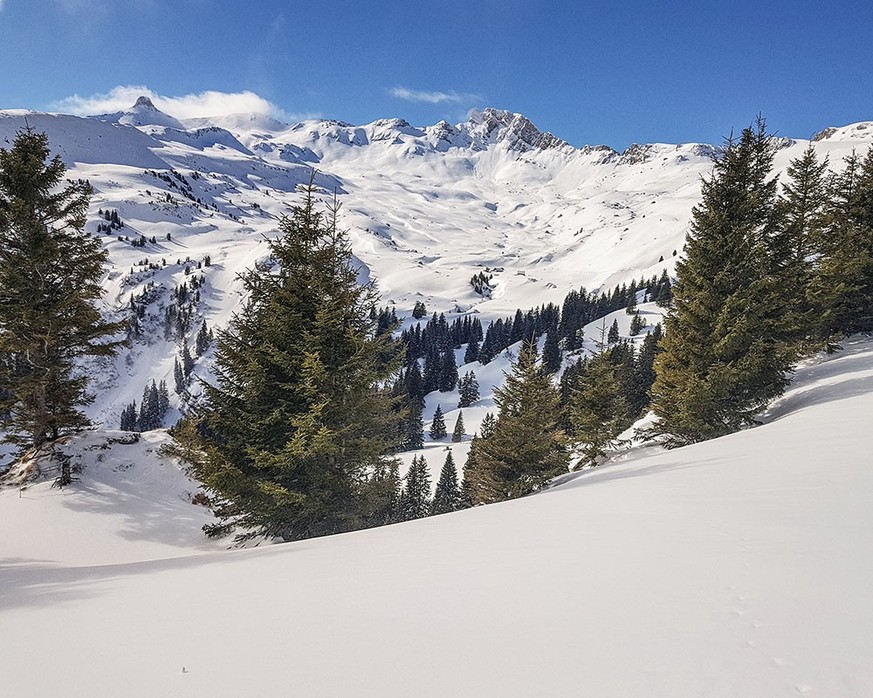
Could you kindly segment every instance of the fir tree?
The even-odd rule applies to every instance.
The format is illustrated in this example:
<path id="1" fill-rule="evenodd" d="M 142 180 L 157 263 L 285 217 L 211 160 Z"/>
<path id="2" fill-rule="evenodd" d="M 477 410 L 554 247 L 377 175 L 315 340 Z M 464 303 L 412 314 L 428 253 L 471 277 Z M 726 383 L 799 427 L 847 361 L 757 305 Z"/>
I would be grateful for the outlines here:
<path id="1" fill-rule="evenodd" d="M 616 444 L 617 436 L 630 424 L 627 418 L 628 406 L 616 374 L 616 368 L 605 349 L 601 349 L 590 361 L 572 393 L 569 413 L 574 435 L 574 442 L 580 446 L 586 465 L 596 465 L 598 460 L 604 456 L 608 448 Z"/>
<path id="2" fill-rule="evenodd" d="M 461 408 L 470 406 L 480 399 L 479 385 L 474 372 L 468 371 L 459 382 L 459 402 L 458 406 Z"/>
<path id="3" fill-rule="evenodd" d="M 431 513 L 435 515 L 453 512 L 462 508 L 461 492 L 459 487 L 457 471 L 451 450 L 449 451 L 440 473 L 433 499 Z"/>
<path id="4" fill-rule="evenodd" d="M 421 301 L 417 301 L 414 305 L 412 313 L 412 318 L 419 319 L 425 317 L 427 313 L 426 305 Z"/>
<path id="5" fill-rule="evenodd" d="M 464 364 L 470 364 L 479 359 L 479 340 L 474 337 L 469 342 L 465 351 L 464 358 Z"/>
<path id="6" fill-rule="evenodd" d="M 480 423 L 479 436 L 484 439 L 489 438 L 494 432 L 497 420 L 493 413 L 487 412 Z"/>
<path id="7" fill-rule="evenodd" d="M 618 342 L 620 337 L 618 323 L 616 318 L 610 327 L 607 337 L 607 342 L 610 344 L 614 344 Z"/>
<path id="8" fill-rule="evenodd" d="M 432 440 L 439 440 L 447 435 L 446 427 L 442 410 L 440 405 L 437 406 L 432 419 L 429 435 Z"/>
<path id="9" fill-rule="evenodd" d="M 544 344 L 542 361 L 544 370 L 550 374 L 554 374 L 560 369 L 562 361 L 561 353 L 558 341 L 558 335 L 557 328 L 552 328 L 546 334 L 546 339 Z"/>
<path id="10" fill-rule="evenodd" d="M 557 391 L 538 361 L 536 343 L 526 341 L 503 386 L 495 390 L 495 401 L 500 411 L 492 429 L 486 429 L 484 421 L 482 427 L 483 437 L 477 444 L 474 470 L 465 476 L 470 479 L 474 503 L 483 503 L 521 496 L 536 490 L 557 474 L 566 471 L 568 463 L 565 435 L 558 426 L 559 400 Z"/>
<path id="11" fill-rule="evenodd" d="M 193 474 L 216 494 L 219 523 L 207 532 L 219 535 L 235 524 L 244 528 L 243 536 L 264 535 L 290 540 L 351 530 L 388 521 L 396 489 L 396 461 L 385 456 L 398 446 L 400 413 L 386 386 L 396 370 L 393 358 L 400 351 L 388 334 L 375 337 L 376 323 L 369 317 L 377 296 L 372 285 L 359 286 L 347 239 L 336 223 L 336 205 L 328 218 L 316 210 L 312 183 L 302 204 L 293 208 L 290 216 L 279 220 L 280 235 L 269 242 L 272 264 L 253 267 L 241 277 L 248 301 L 226 329 L 218 332 L 215 354 L 216 385 L 203 385 L 208 400 L 172 432 L 178 443 L 176 452 L 192 464 Z"/>
<path id="12" fill-rule="evenodd" d="M 645 321 L 640 315 L 638 311 L 633 313 L 629 333 L 630 336 L 637 336 L 640 332 L 645 326 Z"/>
<path id="13" fill-rule="evenodd" d="M 205 320 L 204 320 L 196 337 L 195 342 L 195 352 L 197 356 L 202 356 L 208 348 L 212 340 L 212 335 L 208 328 Z"/>
<path id="14" fill-rule="evenodd" d="M 182 359 L 181 364 L 183 374 L 186 380 L 190 377 L 194 366 L 194 360 L 190 352 L 188 345 L 187 340 L 183 339 L 181 354 Z"/>
<path id="15" fill-rule="evenodd" d="M 406 521 L 425 517 L 431 514 L 431 481 L 427 461 L 422 455 L 414 457 L 411 465 L 404 479 L 404 485 L 400 496 L 399 511 L 399 520 Z"/>
<path id="16" fill-rule="evenodd" d="M 442 392 L 446 392 L 454 390 L 458 380 L 458 372 L 456 363 L 454 350 L 448 349 L 442 356 L 440 373 L 438 383 L 438 389 Z"/>
<path id="17" fill-rule="evenodd" d="M 739 140 L 729 140 L 715 160 L 712 175 L 702 183 L 702 202 L 694 208 L 692 227 L 687 240 L 685 258 L 677 262 L 677 283 L 673 290 L 673 307 L 668 317 L 662 352 L 655 363 L 657 378 L 653 388 L 653 408 L 658 418 L 652 432 L 666 436 L 667 446 L 677 446 L 727 434 L 753 422 L 756 414 L 773 398 L 781 394 L 787 382 L 786 373 L 790 365 L 783 339 L 783 314 L 780 307 L 778 281 L 774 275 L 769 242 L 776 229 L 778 214 L 775 208 L 776 180 L 767 178 L 772 168 L 774 144 L 760 118 L 754 126 L 744 129 Z"/>
<path id="18" fill-rule="evenodd" d="M 110 341 L 108 336 L 124 328 L 124 323 L 106 323 L 95 306 L 103 291 L 100 283 L 106 255 L 99 240 L 83 230 L 92 188 L 86 182 L 69 183 L 62 187 L 65 166 L 58 155 L 51 159 L 47 135 L 28 129 L 18 132 L 9 150 L 0 149 L 0 384 L 4 389 L 0 397 L 0 426 L 7 433 L 4 440 L 25 448 L 38 447 L 64 433 L 90 424 L 80 408 L 94 399 L 86 393 L 88 375 L 75 369 L 78 358 L 85 356 L 107 356 L 113 354 L 119 342 Z M 69 483 L 69 472 L 62 472 L 59 484 Z"/>
<path id="19" fill-rule="evenodd" d="M 463 419 L 463 415 L 462 411 L 459 411 L 458 416 L 453 429 L 452 438 L 452 442 L 461 442 L 465 434 L 465 429 Z"/>
<path id="20" fill-rule="evenodd" d="M 187 384 L 181 365 L 177 356 L 174 360 L 174 384 L 175 392 L 180 395 L 185 392 Z"/>

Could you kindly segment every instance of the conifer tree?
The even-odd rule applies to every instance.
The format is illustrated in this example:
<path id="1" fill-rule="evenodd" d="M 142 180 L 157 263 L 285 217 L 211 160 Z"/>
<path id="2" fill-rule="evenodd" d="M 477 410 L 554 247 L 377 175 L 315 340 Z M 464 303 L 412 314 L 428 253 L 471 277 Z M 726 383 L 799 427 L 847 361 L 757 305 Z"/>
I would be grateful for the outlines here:
<path id="1" fill-rule="evenodd" d="M 475 470 L 469 474 L 475 504 L 522 496 L 538 489 L 551 478 L 567 469 L 568 459 L 565 436 L 558 424 L 560 407 L 558 392 L 538 360 L 535 342 L 525 342 L 503 386 L 495 390 L 495 401 L 500 411 L 491 431 L 477 443 Z M 485 433 L 485 421 L 481 429 Z"/>
<path id="2" fill-rule="evenodd" d="M 480 396 L 479 391 L 479 385 L 474 372 L 468 371 L 459 382 L 459 402 L 458 406 L 462 408 L 467 407 L 478 401 Z"/>
<path id="3" fill-rule="evenodd" d="M 782 291 L 773 272 L 770 239 L 776 230 L 779 215 L 775 208 L 776 180 L 769 178 L 775 146 L 761 118 L 756 124 L 743 130 L 739 140 L 730 139 L 715 160 L 712 175 L 702 183 L 702 201 L 695 209 L 683 259 L 677 262 L 677 283 L 673 290 L 673 307 L 668 316 L 662 352 L 655 362 L 657 378 L 653 388 L 653 408 L 658 419 L 652 431 L 665 436 L 667 446 L 677 446 L 727 434 L 753 422 L 756 414 L 772 399 L 783 392 L 790 363 L 784 342 L 784 324 L 778 296 Z"/>
<path id="4" fill-rule="evenodd" d="M 185 391 L 187 383 L 180 363 L 179 364 L 178 356 L 174 360 L 174 382 L 175 392 L 181 395 Z"/>
<path id="5" fill-rule="evenodd" d="M 465 351 L 464 358 L 464 364 L 470 364 L 479 359 L 479 340 L 473 336 L 469 342 Z"/>
<path id="6" fill-rule="evenodd" d="M 616 318 L 610 327 L 607 337 L 607 341 L 609 344 L 613 344 L 617 343 L 620 337 L 618 323 Z"/>
<path id="7" fill-rule="evenodd" d="M 562 361 L 561 353 L 559 345 L 557 327 L 550 329 L 546 334 L 546 339 L 544 344 L 542 361 L 544 370 L 550 374 L 554 374 L 560 369 Z"/>
<path id="8" fill-rule="evenodd" d="M 616 444 L 618 435 L 630 424 L 627 417 L 628 406 L 616 374 L 616 368 L 606 351 L 602 348 L 589 362 L 572 393 L 569 413 L 574 435 L 574 442 L 580 446 L 586 465 L 596 465 L 598 460 L 604 456 L 607 449 Z"/>
<path id="9" fill-rule="evenodd" d="M 431 513 L 435 515 L 453 512 L 462 508 L 461 492 L 459 487 L 457 471 L 451 450 L 449 451 L 441 471 L 434 494 Z"/>
<path id="10" fill-rule="evenodd" d="M 455 352 L 450 348 L 442 355 L 438 389 L 442 392 L 447 392 L 454 389 L 458 381 L 458 372 L 455 357 Z"/>
<path id="11" fill-rule="evenodd" d="M 425 517 L 431 514 L 431 482 L 428 465 L 425 457 L 422 455 L 414 457 L 411 465 L 404 479 L 404 486 L 400 495 L 399 512 L 399 520 L 406 521 Z"/>
<path id="12" fill-rule="evenodd" d="M 780 224 L 781 234 L 775 237 L 782 248 L 773 251 L 780 266 L 775 270 L 780 276 L 784 292 L 786 340 L 801 346 L 812 345 L 817 337 L 822 315 L 827 309 L 813 303 L 810 286 L 812 281 L 815 257 L 821 255 L 819 247 L 824 241 L 825 215 L 828 203 L 828 195 L 826 174 L 828 166 L 827 157 L 820 163 L 811 144 L 799 158 L 792 160 L 786 172 L 788 179 L 782 186 L 782 195 L 779 200 Z"/>
<path id="13" fill-rule="evenodd" d="M 210 534 L 222 534 L 235 524 L 244 528 L 242 537 L 265 535 L 290 540 L 357 529 L 388 520 L 396 491 L 396 461 L 386 456 L 399 446 L 401 415 L 388 387 L 400 350 L 388 333 L 376 337 L 376 322 L 369 316 L 377 298 L 372 285 L 359 285 L 347 238 L 337 225 L 337 205 L 327 217 L 315 209 L 315 187 L 311 182 L 302 204 L 293 208 L 289 217 L 279 220 L 279 236 L 269 242 L 271 264 L 256 266 L 241 276 L 248 300 L 226 329 L 218 332 L 215 354 L 216 385 L 203 385 L 208 400 L 172 432 L 178 443 L 177 453 L 192 464 L 194 474 L 217 495 L 219 524 L 208 529 Z"/>
<path id="14" fill-rule="evenodd" d="M 437 406 L 432 419 L 429 435 L 432 440 L 439 440 L 447 435 L 446 427 L 442 410 L 440 405 Z"/>
<path id="15" fill-rule="evenodd" d="M 845 169 L 831 179 L 829 186 L 829 199 L 822 228 L 814 237 L 815 249 L 819 256 L 815 261 L 809 288 L 814 315 L 818 317 L 818 333 L 833 349 L 840 337 L 857 332 L 873 330 L 873 146 L 863 160 L 854 154 L 846 158 Z"/>
<path id="16" fill-rule="evenodd" d="M 453 429 L 452 438 L 452 442 L 461 442 L 465 433 L 465 429 L 463 419 L 463 415 L 462 411 L 459 411 L 458 416 Z"/>
<path id="17" fill-rule="evenodd" d="M 108 337 L 124 328 L 124 323 L 105 323 L 95 305 L 103 293 L 100 282 L 107 254 L 98 239 L 83 230 L 92 187 L 82 182 L 62 184 L 66 168 L 58 155 L 51 159 L 47 136 L 28 128 L 18 132 L 9 150 L 0 149 L 0 387 L 0 426 L 6 433 L 5 440 L 24 448 L 38 447 L 68 431 L 84 427 L 90 423 L 79 408 L 94 399 L 86 393 L 88 375 L 75 369 L 79 357 L 112 355 L 119 343 Z M 68 484 L 69 474 L 62 473 L 60 484 Z"/>

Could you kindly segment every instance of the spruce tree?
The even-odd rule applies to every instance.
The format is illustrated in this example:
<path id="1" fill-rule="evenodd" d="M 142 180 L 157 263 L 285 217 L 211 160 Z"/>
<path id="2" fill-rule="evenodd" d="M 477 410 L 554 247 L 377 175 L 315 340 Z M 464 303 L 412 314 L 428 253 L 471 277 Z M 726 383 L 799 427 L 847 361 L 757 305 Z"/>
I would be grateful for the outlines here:
<path id="1" fill-rule="evenodd" d="M 400 414 L 388 387 L 400 350 L 388 333 L 376 336 L 376 323 L 369 314 L 377 299 L 373 285 L 359 285 L 347 238 L 337 226 L 337 205 L 328 217 L 316 210 L 314 185 L 310 184 L 302 204 L 279 222 L 279 236 L 268 243 L 272 262 L 249 269 L 241 278 L 248 299 L 225 330 L 218 331 L 215 352 L 216 385 L 204 384 L 207 402 L 193 411 L 173 433 L 179 444 L 176 452 L 191 463 L 194 475 L 216 494 L 219 524 L 208 529 L 210 534 L 222 534 L 236 524 L 244 529 L 241 537 L 264 535 L 290 540 L 351 530 L 383 522 L 389 518 L 396 488 L 396 462 L 386 455 L 398 448 Z"/>
<path id="2" fill-rule="evenodd" d="M 437 440 L 446 436 L 447 432 L 443 413 L 439 404 L 437 406 L 432 419 L 429 435 L 432 440 Z"/>
<path id="3" fill-rule="evenodd" d="M 465 433 L 465 429 L 463 419 L 463 415 L 462 411 L 459 411 L 458 416 L 453 429 L 452 438 L 452 442 L 461 442 Z"/>
<path id="4" fill-rule="evenodd" d="M 433 499 L 431 513 L 435 515 L 453 512 L 462 508 L 461 492 L 459 487 L 457 471 L 451 450 L 449 451 L 440 473 Z"/>
<path id="5" fill-rule="evenodd" d="M 873 146 L 863 160 L 854 154 L 846 158 L 844 170 L 831 178 L 829 185 L 829 199 L 822 228 L 813 234 L 814 246 L 817 257 L 814 262 L 809 290 L 813 313 L 817 320 L 819 338 L 828 342 L 832 350 L 839 338 L 856 332 L 873 330 Z"/>
<path id="6" fill-rule="evenodd" d="M 651 432 L 665 436 L 666 446 L 677 446 L 727 434 L 754 422 L 755 415 L 785 388 L 790 363 L 784 340 L 784 318 L 779 300 L 778 278 L 773 275 L 770 240 L 777 228 L 776 179 L 769 179 L 775 146 L 761 119 L 743 131 L 738 140 L 729 139 L 714 161 L 713 172 L 702 184 L 702 202 L 695 208 L 683 258 L 677 262 L 677 281 L 673 291 L 673 307 L 667 318 L 663 349 L 655 362 L 657 377 L 653 389 L 653 408 L 658 419 Z"/>
<path id="7" fill-rule="evenodd" d="M 558 333 L 557 328 L 552 328 L 547 332 L 543 350 L 543 356 L 542 360 L 544 370 L 550 374 L 554 374 L 561 368 L 562 358 L 558 340 Z"/>
<path id="8" fill-rule="evenodd" d="M 95 305 L 104 293 L 100 283 L 107 254 L 100 241 L 84 230 L 91 189 L 87 183 L 62 183 L 66 168 L 58 155 L 51 159 L 47 136 L 28 128 L 18 132 L 9 150 L 0 149 L 0 386 L 0 426 L 6 433 L 5 440 L 23 448 L 37 447 L 69 431 L 89 425 L 89 421 L 79 408 L 94 399 L 86 393 L 88 374 L 75 368 L 80 357 L 113 355 L 119 343 L 108 336 L 123 329 L 124 323 L 106 323 Z M 69 474 L 63 473 L 59 484 L 69 483 Z"/>
<path id="9" fill-rule="evenodd" d="M 607 352 L 602 349 L 589 362 L 572 392 L 569 413 L 575 443 L 580 446 L 586 465 L 594 465 L 606 454 L 606 450 L 616 444 L 618 435 L 631 423 L 627 417 L 628 407 L 623 391 L 616 374 L 616 368 Z"/>
<path id="10" fill-rule="evenodd" d="M 441 361 L 441 368 L 438 383 L 438 389 L 442 392 L 453 391 L 458 381 L 458 373 L 454 350 L 450 348 L 443 354 Z"/>
<path id="11" fill-rule="evenodd" d="M 614 344 L 618 342 L 620 337 L 618 323 L 616 318 L 610 327 L 607 337 L 607 342 L 610 344 Z"/>
<path id="12" fill-rule="evenodd" d="M 538 489 L 555 475 L 566 471 L 568 463 L 566 438 L 558 423 L 560 408 L 558 392 L 538 360 L 536 343 L 526 341 L 503 386 L 494 390 L 495 402 L 499 408 L 498 417 L 487 435 L 484 419 L 482 426 L 483 437 L 477 443 L 474 471 L 466 475 L 471 479 L 474 503 L 484 503 L 522 496 Z"/>
<path id="13" fill-rule="evenodd" d="M 464 358 L 464 364 L 469 364 L 479 359 L 479 340 L 474 337 L 469 342 L 465 351 Z"/>
<path id="14" fill-rule="evenodd" d="M 406 521 L 425 517 L 431 514 L 431 482 L 428 465 L 424 455 L 414 457 L 411 465 L 404 479 L 404 485 L 400 496 L 399 509 L 399 520 Z"/>
<path id="15" fill-rule="evenodd" d="M 459 382 L 459 408 L 467 407 L 478 401 L 480 396 L 479 391 L 479 385 L 474 372 L 468 371 Z"/>

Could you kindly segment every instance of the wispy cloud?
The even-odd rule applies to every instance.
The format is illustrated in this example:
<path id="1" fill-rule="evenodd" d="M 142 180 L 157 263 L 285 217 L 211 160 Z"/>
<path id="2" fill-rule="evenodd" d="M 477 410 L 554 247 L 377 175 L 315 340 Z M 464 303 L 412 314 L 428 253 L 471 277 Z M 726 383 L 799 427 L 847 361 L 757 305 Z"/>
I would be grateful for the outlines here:
<path id="1" fill-rule="evenodd" d="M 297 115 L 286 113 L 279 107 L 251 91 L 232 92 L 206 91 L 179 96 L 169 96 L 161 95 L 144 86 L 127 85 L 115 87 L 107 93 L 88 96 L 73 95 L 52 104 L 51 108 L 62 112 L 80 115 L 92 115 L 119 111 L 131 107 L 139 96 L 148 96 L 158 109 L 180 119 L 244 113 L 265 114 L 284 121 L 293 121 L 308 115 Z"/>
<path id="2" fill-rule="evenodd" d="M 391 89 L 390 93 L 393 97 L 407 101 L 429 103 L 433 104 L 446 103 L 457 103 L 468 102 L 478 100 L 478 96 L 473 94 L 464 93 L 436 91 L 417 90 L 399 86 Z"/>
<path id="3" fill-rule="evenodd" d="M 4 1 L 6 0 L 0 0 L 0 11 L 2 11 L 4 7 Z"/>

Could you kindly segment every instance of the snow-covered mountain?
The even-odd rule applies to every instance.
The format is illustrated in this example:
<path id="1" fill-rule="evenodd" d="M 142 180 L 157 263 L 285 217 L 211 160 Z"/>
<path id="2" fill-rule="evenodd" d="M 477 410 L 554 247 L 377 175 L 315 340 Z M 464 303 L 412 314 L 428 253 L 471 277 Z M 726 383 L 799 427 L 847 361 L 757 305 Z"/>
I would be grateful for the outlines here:
<path id="1" fill-rule="evenodd" d="M 105 224 L 98 211 L 117 211 L 124 228 L 101 233 L 111 256 L 105 284 L 107 310 L 127 314 L 132 295 L 144 306 L 143 335 L 119 356 L 96 367 L 94 389 L 99 397 L 89 410 L 97 422 L 115 428 L 121 407 L 140 398 L 144 384 L 152 379 L 172 381 L 172 366 L 182 338 L 164 334 L 163 320 L 173 289 L 193 276 L 203 277 L 200 300 L 188 331 L 189 344 L 204 318 L 211 326 L 224 325 L 240 302 L 236 275 L 265 254 L 264 236 L 275 234 L 278 218 L 299 200 L 299 188 L 317 168 L 317 183 L 326 198 L 336 193 L 343 205 L 341 224 L 348 229 L 363 279 L 376 279 L 385 304 L 392 304 L 400 317 L 407 317 L 416 301 L 424 301 L 429 311 L 452 313 L 476 312 L 484 321 L 564 298 L 568 291 L 583 285 L 592 290 L 671 270 L 684 238 L 703 175 L 709 171 L 712 145 L 637 144 L 620 153 L 605 146 L 573 147 L 518 114 L 494 109 L 473 112 L 464 123 L 415 127 L 400 119 L 383 119 L 361 126 L 326 120 L 285 124 L 263 115 L 240 114 L 206 119 L 181 120 L 159 111 L 148 98 L 140 98 L 129 110 L 90 118 L 19 111 L 0 112 L 0 144 L 8 145 L 25 122 L 49 135 L 51 146 L 69 165 L 69 177 L 89 179 L 94 188 L 89 226 L 94 233 Z M 865 149 L 873 140 L 873 125 L 864 123 L 821 132 L 814 144 L 836 168 L 852 149 Z M 469 284 L 472 274 L 488 269 L 495 287 L 489 298 L 478 295 Z M 782 139 L 776 167 L 780 170 L 809 143 Z M 208 355 L 195 371 L 208 376 Z"/>

